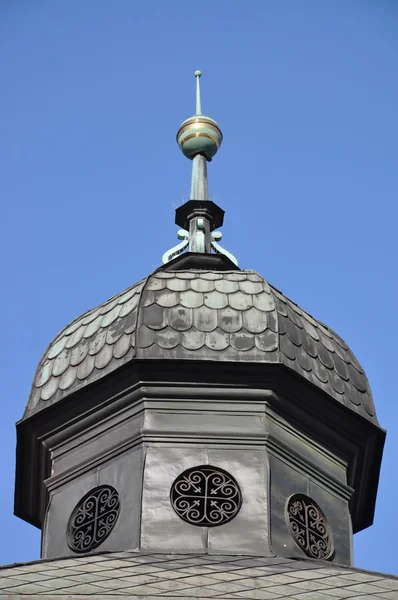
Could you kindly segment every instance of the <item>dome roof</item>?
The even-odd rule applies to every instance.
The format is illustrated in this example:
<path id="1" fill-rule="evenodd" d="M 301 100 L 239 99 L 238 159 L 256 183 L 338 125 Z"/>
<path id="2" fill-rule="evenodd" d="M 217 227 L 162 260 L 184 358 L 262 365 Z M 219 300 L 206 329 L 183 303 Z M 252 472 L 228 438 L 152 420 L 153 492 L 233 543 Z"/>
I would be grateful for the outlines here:
<path id="1" fill-rule="evenodd" d="M 300 308 L 253 271 L 157 270 L 147 278 L 79 317 L 70 324 L 51 342 L 37 369 L 26 411 L 25 418 L 113 371 L 129 361 L 143 359 L 169 359 L 244 362 L 249 363 L 279 363 L 291 369 L 347 407 L 377 424 L 373 402 L 367 379 L 361 367 L 348 347 L 339 336 Z"/>

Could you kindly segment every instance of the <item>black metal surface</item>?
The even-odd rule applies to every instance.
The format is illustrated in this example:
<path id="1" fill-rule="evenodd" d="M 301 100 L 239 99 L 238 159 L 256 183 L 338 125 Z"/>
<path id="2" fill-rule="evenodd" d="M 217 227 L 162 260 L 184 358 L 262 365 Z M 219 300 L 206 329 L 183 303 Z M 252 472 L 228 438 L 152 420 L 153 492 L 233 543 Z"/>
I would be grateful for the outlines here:
<path id="1" fill-rule="evenodd" d="M 302 494 L 294 494 L 288 500 L 286 507 L 286 518 L 292 537 L 301 550 L 310 558 L 325 560 L 330 559 L 333 553 L 333 537 L 330 525 L 327 518 L 316 502 L 307 496 Z"/>
<path id="2" fill-rule="evenodd" d="M 209 220 L 210 224 L 210 230 L 212 231 L 222 226 L 224 218 L 225 211 L 212 201 L 208 200 L 203 201 L 201 200 L 189 200 L 178 208 L 176 210 L 175 223 L 184 229 L 188 229 L 190 219 L 193 215 L 198 216 L 203 216 Z"/>
<path id="3" fill-rule="evenodd" d="M 172 486 L 170 493 L 170 499 L 173 509 L 180 518 L 191 525 L 203 527 L 213 527 L 229 523 L 238 513 L 242 504 L 242 496 L 239 486 L 234 477 L 221 468 L 208 465 L 201 465 L 186 470 L 177 477 Z"/>
<path id="4" fill-rule="evenodd" d="M 118 492 L 111 486 L 107 485 L 103 485 L 89 491 L 77 504 L 70 517 L 67 530 L 67 541 L 68 545 L 72 551 L 79 554 L 88 552 L 93 550 L 100 546 L 110 534 L 116 523 L 120 512 L 120 504 Z"/>
<path id="5" fill-rule="evenodd" d="M 193 269 L 195 270 L 224 271 L 240 271 L 240 268 L 231 261 L 227 256 L 220 254 L 209 254 L 194 252 L 184 252 L 163 266 L 160 270 L 171 271 L 181 271 Z"/>

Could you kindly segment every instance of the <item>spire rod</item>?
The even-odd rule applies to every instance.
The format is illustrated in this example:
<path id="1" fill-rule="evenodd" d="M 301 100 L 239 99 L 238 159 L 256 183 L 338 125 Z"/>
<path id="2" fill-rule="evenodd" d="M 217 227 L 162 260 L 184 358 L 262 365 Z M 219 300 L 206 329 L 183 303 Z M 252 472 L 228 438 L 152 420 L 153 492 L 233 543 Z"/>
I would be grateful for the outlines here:
<path id="1" fill-rule="evenodd" d="M 203 155 L 199 154 L 193 158 L 192 163 L 191 188 L 190 199 L 197 200 L 208 201 L 208 188 L 207 167 L 207 163 L 206 159 Z"/>
<path id="2" fill-rule="evenodd" d="M 201 108 L 201 100 L 200 87 L 200 83 L 201 71 L 197 70 L 196 70 L 194 74 L 196 78 L 196 115 L 198 116 L 202 115 Z"/>
<path id="3" fill-rule="evenodd" d="M 208 200 L 207 164 L 207 158 L 202 154 L 198 153 L 193 157 L 192 162 L 191 191 L 190 198 L 194 200 Z M 197 69 L 194 74 L 196 81 L 196 116 L 202 116 L 201 107 L 201 102 L 200 83 L 201 71 Z"/>

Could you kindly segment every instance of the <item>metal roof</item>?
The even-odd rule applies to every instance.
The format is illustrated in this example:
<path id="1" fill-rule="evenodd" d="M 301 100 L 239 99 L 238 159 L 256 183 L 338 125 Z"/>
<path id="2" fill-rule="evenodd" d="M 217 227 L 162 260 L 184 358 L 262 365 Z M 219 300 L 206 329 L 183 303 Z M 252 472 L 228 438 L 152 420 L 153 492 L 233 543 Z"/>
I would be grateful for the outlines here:
<path id="1" fill-rule="evenodd" d="M 365 374 L 352 352 L 339 336 L 300 308 L 253 271 L 212 271 L 192 270 L 158 270 L 145 279 L 96 308 L 85 313 L 69 325 L 51 342 L 38 367 L 25 414 L 26 417 L 100 378 L 133 359 L 170 359 L 264 363 L 280 363 L 294 371 L 344 405 L 372 422 L 377 423 L 371 392 Z"/>
<path id="2" fill-rule="evenodd" d="M 144 554 L 130 551 L 40 561 L 0 568 L 0 600 L 46 597 L 72 600 L 86 598 L 94 599 L 127 597 L 132 599 L 139 598 L 205 598 L 263 600 L 289 599 L 294 600 L 330 600 L 350 598 L 354 600 L 398 600 L 398 578 L 383 574 L 364 571 L 355 568 L 339 566 L 321 561 L 301 560 L 271 556 L 261 557 L 161 554 Z"/>

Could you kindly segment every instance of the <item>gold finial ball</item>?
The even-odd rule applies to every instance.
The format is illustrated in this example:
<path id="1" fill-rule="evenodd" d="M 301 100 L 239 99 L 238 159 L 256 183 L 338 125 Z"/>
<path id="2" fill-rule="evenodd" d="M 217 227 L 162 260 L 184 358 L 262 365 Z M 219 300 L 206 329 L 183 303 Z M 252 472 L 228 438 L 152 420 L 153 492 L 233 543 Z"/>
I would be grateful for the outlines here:
<path id="1" fill-rule="evenodd" d="M 196 70 L 194 73 L 194 76 L 197 77 L 201 77 L 202 74 L 200 70 Z"/>
<path id="2" fill-rule="evenodd" d="M 186 157 L 192 160 L 197 154 L 202 154 L 209 160 L 213 158 L 217 152 L 222 142 L 223 136 L 218 124 L 212 119 L 203 115 L 196 115 L 184 121 L 180 127 L 177 136 L 177 142 L 181 150 Z"/>

